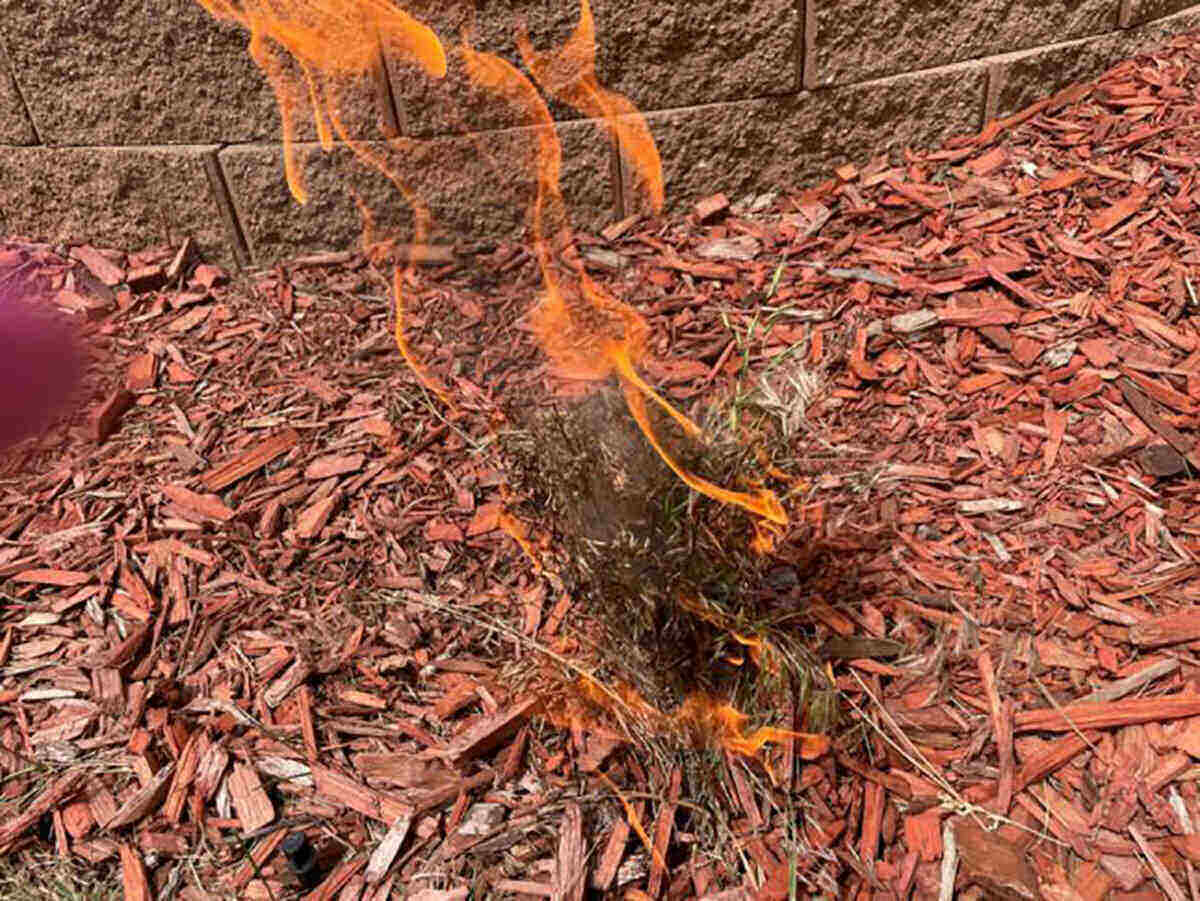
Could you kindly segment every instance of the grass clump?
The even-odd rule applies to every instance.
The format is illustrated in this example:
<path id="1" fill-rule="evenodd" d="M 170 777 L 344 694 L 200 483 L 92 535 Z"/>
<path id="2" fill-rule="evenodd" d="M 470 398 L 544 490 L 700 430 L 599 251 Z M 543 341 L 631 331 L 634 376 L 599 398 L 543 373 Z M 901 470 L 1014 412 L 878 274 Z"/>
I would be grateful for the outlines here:
<path id="1" fill-rule="evenodd" d="M 123 895 L 122 881 L 116 867 L 109 865 L 85 866 L 73 858 L 62 858 L 51 852 L 27 851 L 0 859 L 0 896 L 9 901 L 119 901 Z"/>
<path id="2" fill-rule="evenodd" d="M 514 412 L 503 444 L 522 505 L 515 512 L 550 533 L 558 572 L 581 614 L 572 624 L 598 681 L 620 693 L 629 711 L 641 710 L 648 732 L 661 736 L 669 720 L 684 745 L 702 745 L 713 724 L 687 715 L 686 703 L 700 694 L 721 700 L 747 716 L 747 728 L 768 723 L 819 732 L 831 727 L 834 714 L 822 673 L 806 649 L 795 611 L 773 580 L 781 558 L 750 549 L 756 530 L 755 518 L 738 508 L 718 503 L 689 490 L 653 450 L 629 413 L 620 392 L 610 387 L 574 401 Z M 785 494 L 790 488 L 786 465 L 799 417 L 813 390 L 810 380 L 782 375 L 698 412 L 707 440 L 689 438 L 669 416 L 652 409 L 653 428 L 668 451 L 690 471 L 724 487 L 748 492 L 767 486 Z M 613 708 L 611 693 L 584 691 L 582 704 L 593 717 Z M 650 710 L 682 714 L 656 723 Z M 793 552 L 782 535 L 783 556 Z"/>

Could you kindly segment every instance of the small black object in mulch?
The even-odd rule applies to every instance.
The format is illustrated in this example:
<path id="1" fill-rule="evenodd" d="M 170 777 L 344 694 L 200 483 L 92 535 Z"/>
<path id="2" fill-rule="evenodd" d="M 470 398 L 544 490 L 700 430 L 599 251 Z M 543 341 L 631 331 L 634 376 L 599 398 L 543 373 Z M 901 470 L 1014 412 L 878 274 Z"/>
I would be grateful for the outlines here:
<path id="1" fill-rule="evenodd" d="M 294 832 L 285 837 L 281 845 L 281 849 L 286 857 L 294 873 L 305 888 L 315 888 L 320 881 L 320 875 L 317 865 L 317 856 L 313 847 L 304 832 Z"/>

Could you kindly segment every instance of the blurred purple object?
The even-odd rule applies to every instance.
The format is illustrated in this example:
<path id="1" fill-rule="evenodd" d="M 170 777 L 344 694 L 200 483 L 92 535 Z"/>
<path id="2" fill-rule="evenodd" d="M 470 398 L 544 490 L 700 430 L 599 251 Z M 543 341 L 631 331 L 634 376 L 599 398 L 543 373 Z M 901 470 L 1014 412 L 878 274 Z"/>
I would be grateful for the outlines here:
<path id="1" fill-rule="evenodd" d="M 26 299 L 27 287 L 22 283 L 5 282 L 5 273 L 0 270 L 0 452 L 46 428 L 71 399 L 82 377 L 83 360 L 72 323 L 42 300 Z"/>

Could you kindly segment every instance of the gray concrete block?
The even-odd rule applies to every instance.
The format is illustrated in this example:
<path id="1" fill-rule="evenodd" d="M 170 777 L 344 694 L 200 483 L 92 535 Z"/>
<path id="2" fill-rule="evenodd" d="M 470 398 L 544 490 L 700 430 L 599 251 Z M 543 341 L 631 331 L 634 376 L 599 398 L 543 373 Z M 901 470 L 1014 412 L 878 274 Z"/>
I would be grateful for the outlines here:
<path id="1" fill-rule="evenodd" d="M 1122 25 L 1135 26 L 1142 25 L 1157 19 L 1161 19 L 1191 8 L 1200 10 L 1200 5 L 1196 4 L 1191 0 L 1129 0 L 1129 20 Z"/>
<path id="2" fill-rule="evenodd" d="M 975 132 L 981 126 L 986 77 L 983 65 L 963 64 L 934 72 L 779 98 L 718 105 L 648 116 L 649 122 L 663 157 L 668 209 L 682 214 L 696 200 L 720 190 L 733 200 L 760 192 L 799 189 L 832 176 L 833 168 L 850 160 L 860 164 L 883 152 L 898 157 L 904 147 L 930 147 L 950 136 Z"/>
<path id="3" fill-rule="evenodd" d="M 310 199 L 303 207 L 294 202 L 284 178 L 281 147 L 264 144 L 225 148 L 218 155 L 255 262 L 262 264 L 319 249 L 340 250 L 360 247 L 363 225 L 354 197 L 355 192 L 370 211 L 377 228 L 401 241 L 412 240 L 412 214 L 402 194 L 391 181 L 357 158 L 348 146 L 339 145 L 327 153 L 315 144 L 302 145 Z M 535 191 L 529 177 L 535 138 L 529 129 L 484 134 L 478 139 L 451 137 L 422 141 L 375 142 L 368 145 L 430 207 L 434 226 L 427 240 L 439 243 L 469 244 L 488 240 L 521 238 L 526 232 L 527 217 Z M 563 149 L 562 186 L 565 200 L 576 227 L 596 229 L 613 220 L 607 139 L 593 122 L 583 121 L 557 126 Z"/>
<path id="4" fill-rule="evenodd" d="M 1025 53 L 1009 54 L 992 64 L 989 109 L 997 118 L 1009 115 L 1071 84 L 1093 80 L 1113 65 L 1138 54 L 1152 50 L 1173 35 L 1200 25 L 1200 10 L 1132 28 L 1054 48 L 1033 50 Z"/>
<path id="5" fill-rule="evenodd" d="M 816 15 L 814 80 L 805 87 L 848 84 L 902 72 L 909 72 L 1011 51 L 1098 34 L 1115 29 L 1118 23 L 1118 0 L 960 0 L 816 0 Z"/>
<path id="6" fill-rule="evenodd" d="M 24 145 L 36 143 L 36 135 L 26 112 L 15 81 L 11 74 L 11 64 L 3 42 L 0 40 L 0 144 Z"/>
<path id="7" fill-rule="evenodd" d="M 215 22 L 195 0 L 51 0 L 34 4 L 18 0 L 0 0 L 0 31 L 10 51 L 16 75 L 43 142 L 56 145 L 137 145 L 278 139 L 280 124 L 274 93 L 248 54 L 248 33 L 240 27 Z M 365 136 L 376 127 L 376 98 L 371 84 L 352 84 L 347 101 L 347 120 L 355 136 Z M 305 116 L 300 137 L 312 140 L 314 131 Z"/>
<path id="8" fill-rule="evenodd" d="M 791 92 L 798 88 L 799 20 L 794 0 L 671 0 L 667 2 L 592 0 L 597 46 L 596 71 L 602 86 L 629 97 L 640 110 L 658 110 Z M 527 21 L 534 49 L 544 52 L 559 48 L 576 28 L 580 13 L 577 0 L 505 0 L 498 8 L 491 4 L 486 15 L 475 13 L 464 4 L 416 3 L 408 7 L 440 35 L 451 57 L 446 85 L 436 85 L 399 60 L 389 59 L 389 72 L 407 135 L 426 136 L 509 127 L 520 124 L 472 95 L 453 50 L 464 27 L 470 31 L 472 48 L 495 54 L 523 69 L 515 39 L 517 20 Z M 557 120 L 580 118 L 580 112 L 551 101 L 551 112 Z"/>
<path id="9" fill-rule="evenodd" d="M 53 243 L 88 243 L 131 250 L 164 243 L 176 244 L 189 234 L 209 259 L 229 260 L 229 248 L 204 169 L 204 155 L 215 147 L 182 146 L 169 148 L 0 148 L 0 234 L 18 234 Z"/>

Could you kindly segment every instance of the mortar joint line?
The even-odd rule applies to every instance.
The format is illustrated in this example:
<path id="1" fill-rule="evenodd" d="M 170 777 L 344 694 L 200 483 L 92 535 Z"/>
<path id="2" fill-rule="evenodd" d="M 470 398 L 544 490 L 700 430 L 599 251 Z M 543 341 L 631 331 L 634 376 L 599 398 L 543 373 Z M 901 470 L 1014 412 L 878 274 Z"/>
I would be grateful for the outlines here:
<path id="1" fill-rule="evenodd" d="M 240 268 L 246 268 L 253 264 L 254 259 L 231 192 L 224 171 L 220 158 L 221 146 L 203 153 L 205 170 L 209 183 L 210 191 L 221 215 L 234 258 Z"/>
<path id="2" fill-rule="evenodd" d="M 16 65 L 6 39 L 0 32 L 0 47 L 8 63 L 8 73 L 25 117 L 34 136 L 34 146 L 44 146 L 38 126 L 17 75 Z"/>

